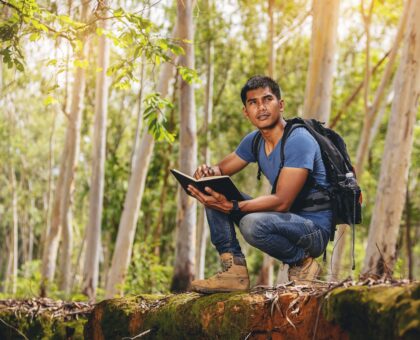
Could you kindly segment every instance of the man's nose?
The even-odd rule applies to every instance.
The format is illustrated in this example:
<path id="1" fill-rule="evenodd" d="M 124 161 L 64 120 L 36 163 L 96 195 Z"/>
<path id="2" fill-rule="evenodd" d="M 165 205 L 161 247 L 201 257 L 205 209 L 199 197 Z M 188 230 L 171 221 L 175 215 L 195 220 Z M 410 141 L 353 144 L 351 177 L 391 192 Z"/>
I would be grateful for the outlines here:
<path id="1" fill-rule="evenodd" d="M 258 109 L 259 110 L 266 110 L 266 107 L 264 101 L 259 101 L 258 103 L 257 101 Z"/>

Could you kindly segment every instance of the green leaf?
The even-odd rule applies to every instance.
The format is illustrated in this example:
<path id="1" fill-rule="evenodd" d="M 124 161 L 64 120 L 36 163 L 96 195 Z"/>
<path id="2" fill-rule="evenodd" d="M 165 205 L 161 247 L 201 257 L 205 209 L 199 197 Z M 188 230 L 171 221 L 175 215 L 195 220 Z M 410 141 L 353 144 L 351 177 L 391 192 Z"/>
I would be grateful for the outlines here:
<path id="1" fill-rule="evenodd" d="M 50 59 L 46 65 L 48 65 L 46 66 L 53 65 L 53 66 L 57 65 L 57 59 L 51 59 L 51 61 Z"/>
<path id="2" fill-rule="evenodd" d="M 39 32 L 34 32 L 36 33 L 32 33 L 29 37 L 29 40 L 33 42 L 39 40 L 41 36 L 40 36 Z"/>
<path id="3" fill-rule="evenodd" d="M 104 29 L 100 27 L 97 27 L 96 29 L 96 33 L 98 36 L 102 36 L 104 33 Z"/>
<path id="4" fill-rule="evenodd" d="M 197 83 L 201 83 L 201 79 L 198 77 L 198 73 L 194 70 L 186 67 L 180 66 L 178 66 L 178 69 L 180 74 L 184 81 L 185 81 L 189 84 Z"/>
<path id="5" fill-rule="evenodd" d="M 49 105 L 57 102 L 57 101 L 54 97 L 50 96 L 46 97 L 43 101 L 44 105 L 48 106 Z"/>
<path id="6" fill-rule="evenodd" d="M 120 8 L 116 10 L 113 13 L 114 16 L 116 17 L 120 17 L 124 16 L 125 12 L 122 8 Z"/>
<path id="7" fill-rule="evenodd" d="M 47 27 L 43 24 L 38 21 L 38 20 L 33 19 L 32 18 L 31 23 L 35 29 L 41 30 L 45 32 L 48 32 L 49 31 Z"/>

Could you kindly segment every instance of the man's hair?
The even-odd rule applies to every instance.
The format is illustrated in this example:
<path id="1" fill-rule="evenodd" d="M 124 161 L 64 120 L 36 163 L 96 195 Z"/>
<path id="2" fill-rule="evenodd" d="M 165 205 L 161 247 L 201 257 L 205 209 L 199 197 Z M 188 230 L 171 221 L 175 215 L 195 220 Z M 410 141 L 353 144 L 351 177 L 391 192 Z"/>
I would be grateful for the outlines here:
<path id="1" fill-rule="evenodd" d="M 241 91 L 241 98 L 244 105 L 245 107 L 246 101 L 246 96 L 248 91 L 266 87 L 270 88 L 271 92 L 278 98 L 276 99 L 281 99 L 281 91 L 279 86 L 272 78 L 265 76 L 257 75 L 250 78 L 243 87 Z"/>

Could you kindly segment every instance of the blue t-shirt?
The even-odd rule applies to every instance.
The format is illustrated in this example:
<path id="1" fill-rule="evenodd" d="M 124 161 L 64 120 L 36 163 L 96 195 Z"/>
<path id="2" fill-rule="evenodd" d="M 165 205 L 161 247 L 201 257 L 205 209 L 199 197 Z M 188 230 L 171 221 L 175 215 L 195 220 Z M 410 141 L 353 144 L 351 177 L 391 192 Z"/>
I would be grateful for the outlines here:
<path id="1" fill-rule="evenodd" d="M 284 167 L 297 168 L 305 168 L 309 170 L 309 174 L 317 184 L 323 187 L 328 187 L 329 185 L 327 180 L 325 167 L 321 155 L 320 147 L 312 135 L 304 127 L 298 127 L 293 130 L 287 140 L 284 150 Z M 261 139 L 258 155 L 259 164 L 263 173 L 273 186 L 280 169 L 280 152 L 282 141 L 281 139 L 267 157 L 265 150 L 265 140 Z M 317 226 L 321 228 L 329 234 L 332 221 L 332 210 L 324 210 L 316 212 L 307 212 L 301 211 L 296 213 L 313 221 Z M 259 130 L 255 130 L 244 137 L 235 152 L 241 158 L 247 162 L 257 162 L 252 152 L 252 140 Z"/>

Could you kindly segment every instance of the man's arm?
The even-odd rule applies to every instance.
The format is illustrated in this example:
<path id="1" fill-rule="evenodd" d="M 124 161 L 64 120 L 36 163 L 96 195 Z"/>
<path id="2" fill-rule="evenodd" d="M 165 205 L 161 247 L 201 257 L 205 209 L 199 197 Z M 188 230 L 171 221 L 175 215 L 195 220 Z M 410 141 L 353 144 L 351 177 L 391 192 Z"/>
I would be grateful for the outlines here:
<path id="1" fill-rule="evenodd" d="M 261 196 L 251 200 L 243 201 L 239 202 L 239 208 L 244 212 L 272 211 L 287 212 L 289 210 L 297 196 L 302 189 L 308 176 L 309 171 L 304 168 L 290 168 L 284 167 L 281 172 L 277 184 L 275 194 Z"/>
<path id="2" fill-rule="evenodd" d="M 308 176 L 309 171 L 304 168 L 290 168 L 284 167 L 281 172 L 278 181 L 275 194 L 261 196 L 254 199 L 239 202 L 240 211 L 247 212 L 275 211 L 282 212 L 288 212 L 298 194 L 301 191 Z M 208 188 L 207 195 L 202 193 L 190 185 L 189 189 L 192 194 L 202 203 L 208 207 L 227 213 L 231 211 L 233 207 L 233 203 L 225 198 L 225 196 Z"/>
<path id="3" fill-rule="evenodd" d="M 216 165 L 213 166 L 209 166 L 205 164 L 200 165 L 195 172 L 194 176 L 196 179 L 204 177 L 226 175 L 230 176 L 238 172 L 248 165 L 248 162 L 242 159 L 234 152 L 227 156 L 220 162 Z"/>

